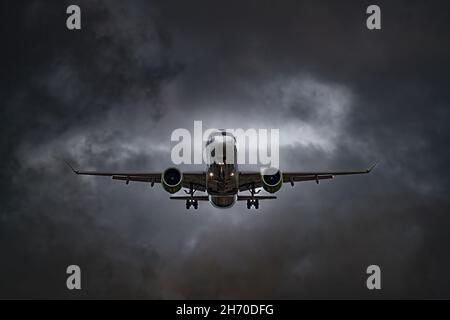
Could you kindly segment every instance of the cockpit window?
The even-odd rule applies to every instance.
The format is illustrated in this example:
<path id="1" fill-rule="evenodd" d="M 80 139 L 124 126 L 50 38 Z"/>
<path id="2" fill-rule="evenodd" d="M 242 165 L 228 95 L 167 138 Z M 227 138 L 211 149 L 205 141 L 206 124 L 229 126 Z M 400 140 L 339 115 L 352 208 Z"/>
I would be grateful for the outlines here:
<path id="1" fill-rule="evenodd" d="M 236 137 L 230 132 L 226 131 L 220 131 L 216 132 L 213 132 L 208 139 L 206 145 L 208 145 L 213 142 L 216 137 L 223 137 L 225 136 L 230 137 L 234 139 L 234 141 L 236 141 Z"/>

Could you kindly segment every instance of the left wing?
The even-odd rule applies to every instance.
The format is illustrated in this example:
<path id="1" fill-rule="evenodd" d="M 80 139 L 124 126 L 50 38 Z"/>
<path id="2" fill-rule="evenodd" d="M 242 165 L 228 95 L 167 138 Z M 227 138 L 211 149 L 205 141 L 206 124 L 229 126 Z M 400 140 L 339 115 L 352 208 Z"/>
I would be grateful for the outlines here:
<path id="1" fill-rule="evenodd" d="M 365 174 L 370 173 L 377 163 L 375 163 L 366 170 L 350 171 L 316 171 L 294 172 L 282 172 L 283 183 L 291 183 L 293 186 L 295 182 L 312 181 L 316 181 L 318 184 L 320 180 L 331 179 L 335 176 L 342 175 L 346 175 Z M 241 172 L 239 176 L 239 187 L 240 191 L 248 190 L 253 187 L 256 188 L 262 187 L 261 174 L 260 172 Z"/>
<path id="2" fill-rule="evenodd" d="M 113 172 L 91 171 L 81 171 L 75 169 L 67 163 L 74 173 L 81 175 L 108 176 L 115 180 L 120 180 L 124 181 L 128 184 L 130 181 L 137 182 L 143 182 L 150 183 L 152 187 L 156 183 L 161 183 L 161 177 L 164 172 Z M 193 187 L 199 191 L 206 191 L 206 172 L 182 172 L 182 188 L 188 188 Z"/>
<path id="3" fill-rule="evenodd" d="M 371 172 L 373 168 L 378 164 L 375 163 L 365 170 L 351 171 L 321 171 L 313 172 L 315 171 L 307 172 L 283 172 L 283 183 L 289 183 L 294 184 L 294 182 L 311 181 L 316 181 L 316 183 L 319 183 L 319 180 L 327 179 L 331 179 L 335 176 L 343 175 L 347 175 L 366 174 Z"/>

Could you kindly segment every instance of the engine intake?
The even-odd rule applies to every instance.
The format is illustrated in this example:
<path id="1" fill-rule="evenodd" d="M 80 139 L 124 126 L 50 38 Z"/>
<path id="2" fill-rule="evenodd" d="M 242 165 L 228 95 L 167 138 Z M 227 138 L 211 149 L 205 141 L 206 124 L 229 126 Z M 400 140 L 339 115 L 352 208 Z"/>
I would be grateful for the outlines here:
<path id="1" fill-rule="evenodd" d="M 282 174 L 280 170 L 272 168 L 264 170 L 261 174 L 262 184 L 263 189 L 268 192 L 270 193 L 274 193 L 280 190 L 281 187 L 283 183 Z"/>
<path id="2" fill-rule="evenodd" d="M 177 192 L 181 189 L 182 185 L 182 174 L 178 169 L 174 168 L 167 168 L 163 173 L 161 177 L 161 181 L 164 189 L 168 192 L 172 194 Z"/>

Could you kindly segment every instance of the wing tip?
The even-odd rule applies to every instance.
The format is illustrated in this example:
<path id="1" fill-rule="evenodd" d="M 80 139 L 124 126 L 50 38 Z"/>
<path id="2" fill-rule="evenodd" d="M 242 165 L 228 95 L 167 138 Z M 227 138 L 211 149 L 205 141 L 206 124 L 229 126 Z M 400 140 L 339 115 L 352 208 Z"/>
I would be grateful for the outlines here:
<path id="1" fill-rule="evenodd" d="M 380 161 L 378 160 L 374 162 L 366 171 L 368 173 L 369 173 L 377 166 Z"/>
<path id="2" fill-rule="evenodd" d="M 64 161 L 69 168 L 76 174 L 79 174 L 79 171 L 73 168 L 69 162 L 68 161 Z"/>

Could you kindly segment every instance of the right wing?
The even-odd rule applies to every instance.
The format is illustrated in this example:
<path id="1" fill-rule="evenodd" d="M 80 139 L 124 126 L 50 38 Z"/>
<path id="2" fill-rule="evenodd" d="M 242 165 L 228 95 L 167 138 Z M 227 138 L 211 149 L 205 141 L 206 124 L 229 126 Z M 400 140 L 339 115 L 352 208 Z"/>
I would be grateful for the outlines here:
<path id="1" fill-rule="evenodd" d="M 151 187 L 156 183 L 161 183 L 161 177 L 164 172 L 113 172 L 91 171 L 82 171 L 74 169 L 71 165 L 67 163 L 67 165 L 71 168 L 73 172 L 79 175 L 106 176 L 110 177 L 115 180 L 119 180 L 126 181 L 127 185 L 130 181 L 137 182 L 142 182 L 151 183 Z M 187 188 L 193 187 L 199 191 L 206 191 L 206 172 L 183 172 L 182 187 Z"/>

